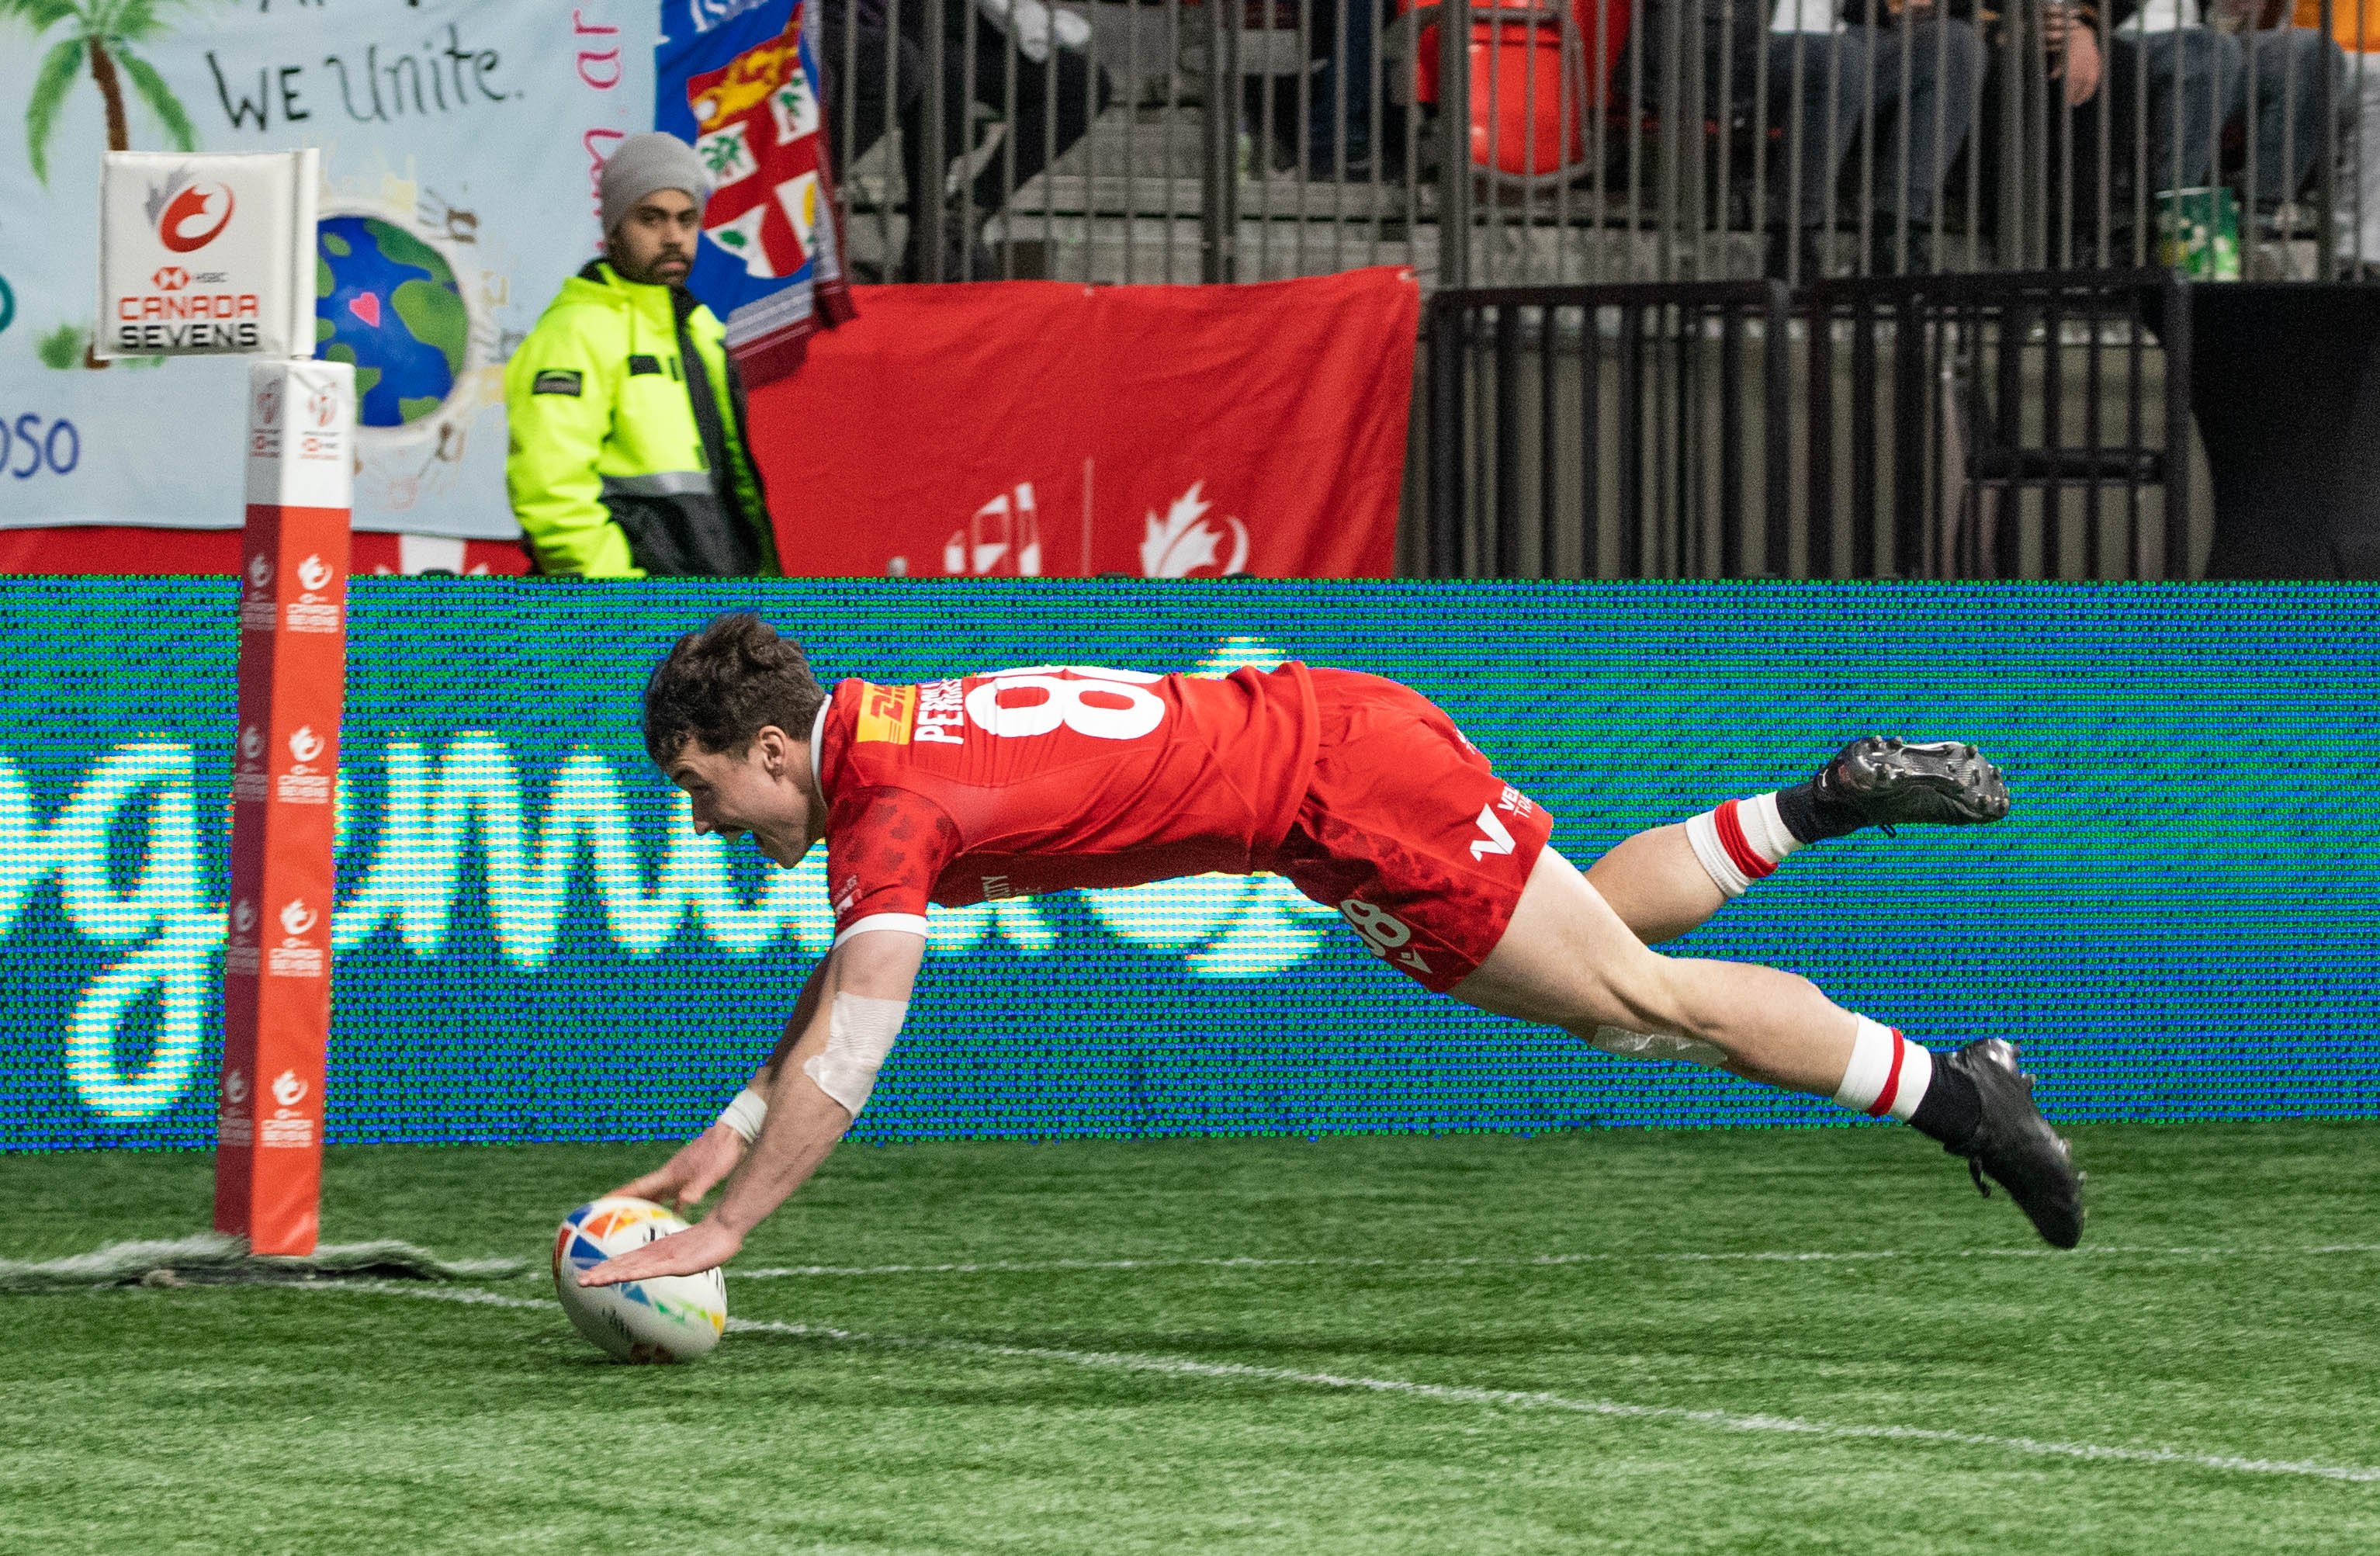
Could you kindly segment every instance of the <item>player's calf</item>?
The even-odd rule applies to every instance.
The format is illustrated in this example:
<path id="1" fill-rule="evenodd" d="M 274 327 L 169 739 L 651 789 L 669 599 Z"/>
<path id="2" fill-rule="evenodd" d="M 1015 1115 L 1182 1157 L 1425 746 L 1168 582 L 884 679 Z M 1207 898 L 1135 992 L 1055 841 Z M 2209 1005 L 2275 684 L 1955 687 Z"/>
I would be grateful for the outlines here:
<path id="1" fill-rule="evenodd" d="M 2081 1181 L 2067 1148 L 2040 1116 L 2008 1044 L 1989 1040 L 1938 1055 L 1882 1025 L 1841 1009 L 1807 979 L 1755 964 L 1665 957 L 1648 949 L 1590 882 L 1551 847 L 1542 850 L 1500 942 L 1477 969 L 1450 989 L 1454 997 L 1497 1014 L 1563 1027 L 1609 1052 L 1722 1065 L 1748 1078 L 1821 1096 L 1875 1117 L 1904 1121 L 2004 1186 L 2050 1243 L 2070 1247 L 2082 1234 Z"/>
<path id="2" fill-rule="evenodd" d="M 1579 1033 L 1599 1048 L 1626 1056 L 1712 1064 L 1724 1054 L 1724 1067 L 1750 1080 L 1822 1095 L 1872 1117 L 1899 1119 L 1967 1161 L 1976 1185 L 1988 1197 L 1987 1177 L 2004 1187 L 2046 1241 L 2064 1249 L 2077 1246 L 2083 1227 L 2082 1174 L 2074 1167 L 2070 1144 L 2055 1133 L 2032 1100 L 2032 1078 L 2018 1068 L 2014 1047 L 2000 1039 L 1982 1039 L 1949 1052 L 1935 1052 L 1869 1018 L 1844 1014 L 1805 979 L 1750 965 L 1704 962 L 1670 963 L 1683 988 L 1672 1009 L 1639 1002 L 1631 1018 L 1686 1035 L 1676 1037 L 1607 1028 Z M 1846 1018 L 1854 1025 L 1848 1060 L 1825 1033 Z"/>

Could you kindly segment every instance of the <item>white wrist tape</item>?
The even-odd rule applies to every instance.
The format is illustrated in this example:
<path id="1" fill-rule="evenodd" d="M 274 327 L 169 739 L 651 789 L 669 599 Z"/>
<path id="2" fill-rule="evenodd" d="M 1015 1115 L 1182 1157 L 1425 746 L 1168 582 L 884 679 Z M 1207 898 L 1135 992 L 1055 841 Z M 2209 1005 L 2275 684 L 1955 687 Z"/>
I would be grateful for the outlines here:
<path id="1" fill-rule="evenodd" d="M 761 1093 L 747 1086 L 735 1096 L 715 1121 L 731 1128 L 748 1145 L 755 1139 L 766 1117 L 768 1102 Z"/>
<path id="2" fill-rule="evenodd" d="M 829 1040 L 824 1051 L 804 1062 L 803 1070 L 830 1097 L 856 1117 L 865 1106 L 883 1060 L 897 1038 L 909 1003 L 838 992 L 831 1009 Z"/>

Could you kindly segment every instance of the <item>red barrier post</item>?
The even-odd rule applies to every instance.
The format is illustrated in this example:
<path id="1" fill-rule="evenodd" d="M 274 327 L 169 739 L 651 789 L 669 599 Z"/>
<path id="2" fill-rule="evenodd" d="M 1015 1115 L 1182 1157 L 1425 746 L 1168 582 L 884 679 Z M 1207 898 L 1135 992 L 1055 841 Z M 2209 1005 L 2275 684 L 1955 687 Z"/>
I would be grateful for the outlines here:
<path id="1" fill-rule="evenodd" d="M 225 964 L 225 1045 L 220 1089 L 214 1226 L 248 1237 L 253 1254 L 309 1255 L 318 1240 L 324 1072 L 331 1004 L 334 819 L 344 681 L 354 426 L 353 368 L 331 361 L 263 360 L 251 364 L 237 692 L 239 732 L 232 795 L 230 927 Z"/>

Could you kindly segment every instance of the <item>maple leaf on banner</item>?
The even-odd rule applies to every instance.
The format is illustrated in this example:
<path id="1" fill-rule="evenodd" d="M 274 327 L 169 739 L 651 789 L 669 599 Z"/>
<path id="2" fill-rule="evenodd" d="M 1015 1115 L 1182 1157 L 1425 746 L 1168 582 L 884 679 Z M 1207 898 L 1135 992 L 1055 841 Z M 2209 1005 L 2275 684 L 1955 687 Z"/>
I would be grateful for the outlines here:
<path id="1" fill-rule="evenodd" d="M 1203 481 L 1198 481 L 1172 504 L 1163 520 L 1152 511 L 1147 514 L 1147 533 L 1139 550 L 1145 577 L 1183 578 L 1200 567 L 1216 567 L 1223 574 L 1238 573 L 1245 567 L 1248 551 L 1246 528 L 1235 517 L 1226 516 L 1222 522 L 1229 527 L 1236 543 L 1229 564 L 1220 564 L 1217 550 L 1226 532 L 1201 521 L 1213 504 L 1202 498 Z"/>

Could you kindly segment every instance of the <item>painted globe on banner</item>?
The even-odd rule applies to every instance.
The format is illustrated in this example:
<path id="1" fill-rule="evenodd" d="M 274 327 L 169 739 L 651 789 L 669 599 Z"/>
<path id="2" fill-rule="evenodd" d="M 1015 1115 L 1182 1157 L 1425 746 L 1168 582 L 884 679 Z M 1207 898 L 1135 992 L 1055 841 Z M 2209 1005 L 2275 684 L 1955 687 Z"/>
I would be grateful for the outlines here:
<path id="1" fill-rule="evenodd" d="M 557 1298 L 575 1327 L 589 1340 L 619 1360 L 639 1363 L 690 1362 L 712 1350 L 723 1331 L 726 1311 L 723 1274 L 715 1269 L 693 1275 L 662 1277 L 587 1289 L 577 1284 L 577 1273 L 686 1227 L 686 1223 L 661 1205 L 631 1197 L 608 1197 L 573 1210 L 559 1226 L 552 1256 Z"/>
<path id="2" fill-rule="evenodd" d="M 324 216 L 318 226 L 316 357 L 355 366 L 359 423 L 367 427 L 400 427 L 436 413 L 453 392 L 462 371 L 470 333 L 468 310 L 453 268 L 438 251 L 404 228 L 380 217 L 349 213 Z"/>

